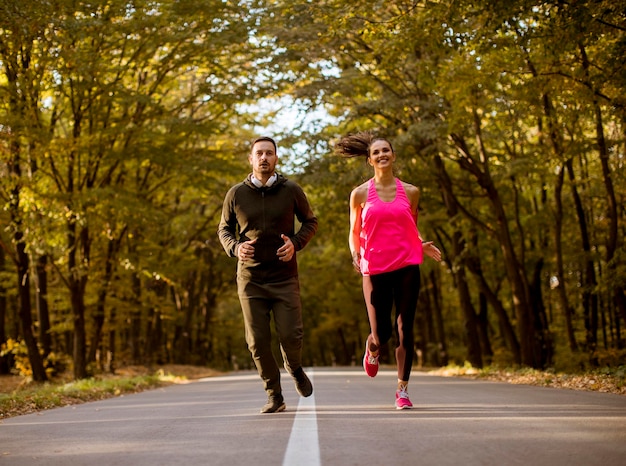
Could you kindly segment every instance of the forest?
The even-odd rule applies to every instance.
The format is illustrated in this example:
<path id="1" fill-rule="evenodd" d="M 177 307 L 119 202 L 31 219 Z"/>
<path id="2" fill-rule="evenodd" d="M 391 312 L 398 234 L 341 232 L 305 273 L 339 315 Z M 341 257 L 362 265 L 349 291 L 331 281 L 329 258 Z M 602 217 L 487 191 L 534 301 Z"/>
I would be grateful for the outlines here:
<path id="1" fill-rule="evenodd" d="M 224 193 L 249 173 L 248 144 L 257 135 L 270 135 L 278 141 L 279 171 L 302 185 L 320 222 L 316 236 L 298 256 L 305 330 L 304 363 L 309 366 L 359 364 L 369 327 L 358 273 L 352 268 L 348 242 L 349 191 L 373 175 L 363 160 L 345 160 L 334 155 L 333 145 L 342 135 L 368 130 L 392 140 L 397 155 L 396 176 L 421 188 L 419 227 L 423 239 L 435 242 L 444 255 L 441 264 L 425 259 L 415 327 L 418 364 L 429 367 L 463 364 L 576 370 L 626 364 L 626 0 L 393 0 L 95 0 L 0 0 L 0 374 L 18 371 L 41 382 L 66 369 L 78 380 L 128 364 L 194 364 L 225 370 L 251 367 L 235 285 L 235 261 L 225 255 L 216 234 Z M 393 358 L 392 347 L 381 358 Z"/>

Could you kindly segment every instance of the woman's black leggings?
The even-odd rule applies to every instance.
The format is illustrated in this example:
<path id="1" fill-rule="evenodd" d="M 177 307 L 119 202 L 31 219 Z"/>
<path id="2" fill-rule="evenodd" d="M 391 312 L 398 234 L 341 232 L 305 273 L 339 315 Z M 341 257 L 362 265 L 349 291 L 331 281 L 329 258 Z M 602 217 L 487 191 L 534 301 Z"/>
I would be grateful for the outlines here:
<path id="1" fill-rule="evenodd" d="M 414 322 L 420 287 L 420 272 L 419 265 L 414 265 L 390 272 L 370 276 L 372 287 L 370 301 L 375 310 L 378 336 L 381 344 L 388 342 L 392 335 L 392 331 L 394 328 L 398 336 L 398 345 L 403 347 L 406 352 L 404 363 L 402 380 L 408 381 L 411 371 L 414 354 Z M 392 327 L 392 310 L 394 302 L 396 310 L 395 323 Z"/>

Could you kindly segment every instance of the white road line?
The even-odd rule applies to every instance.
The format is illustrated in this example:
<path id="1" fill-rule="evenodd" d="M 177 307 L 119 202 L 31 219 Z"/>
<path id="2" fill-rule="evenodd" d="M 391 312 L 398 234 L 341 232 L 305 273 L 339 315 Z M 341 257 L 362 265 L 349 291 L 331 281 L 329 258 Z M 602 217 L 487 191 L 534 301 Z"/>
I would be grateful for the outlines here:
<path id="1" fill-rule="evenodd" d="M 306 398 L 301 397 L 298 406 L 297 411 L 283 461 L 283 466 L 321 466 L 317 421 L 317 417 L 315 409 L 315 393 Z M 306 371 L 312 383 L 314 382 L 313 373 L 313 369 L 307 369 Z"/>

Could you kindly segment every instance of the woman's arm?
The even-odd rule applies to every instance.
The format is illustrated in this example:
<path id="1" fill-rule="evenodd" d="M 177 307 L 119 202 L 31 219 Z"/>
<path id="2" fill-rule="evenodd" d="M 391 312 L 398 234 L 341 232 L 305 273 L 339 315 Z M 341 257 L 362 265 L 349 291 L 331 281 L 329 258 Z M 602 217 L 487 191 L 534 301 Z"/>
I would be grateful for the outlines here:
<path id="1" fill-rule="evenodd" d="M 420 193 L 420 189 L 408 183 L 404 183 L 404 188 L 411 205 L 412 212 L 414 217 L 417 225 L 417 212 L 419 204 Z M 420 239 L 422 242 L 423 253 L 427 256 L 437 261 L 441 261 L 441 254 L 440 250 L 436 247 L 432 241 L 424 241 L 420 234 Z"/>
<path id="2" fill-rule="evenodd" d="M 354 268 L 360 273 L 360 246 L 361 220 L 362 209 L 365 201 L 365 197 L 363 193 L 367 192 L 363 188 L 364 184 L 352 190 L 350 197 L 350 229 L 348 241 Z"/>

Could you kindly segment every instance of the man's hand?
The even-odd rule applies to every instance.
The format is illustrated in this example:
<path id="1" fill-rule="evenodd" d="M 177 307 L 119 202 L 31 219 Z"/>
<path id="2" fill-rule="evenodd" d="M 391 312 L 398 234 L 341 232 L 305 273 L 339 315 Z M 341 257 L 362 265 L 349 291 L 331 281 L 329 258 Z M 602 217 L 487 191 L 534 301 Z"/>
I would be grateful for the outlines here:
<path id="1" fill-rule="evenodd" d="M 237 255 L 238 259 L 244 262 L 253 257 L 255 250 L 254 245 L 257 240 L 255 239 L 244 242 L 240 244 L 237 251 Z"/>
<path id="2" fill-rule="evenodd" d="M 276 253 L 279 258 L 279 260 L 287 262 L 291 260 L 295 252 L 295 247 L 289 237 L 283 234 L 280 235 L 284 242 L 284 245 L 279 248 Z"/>

